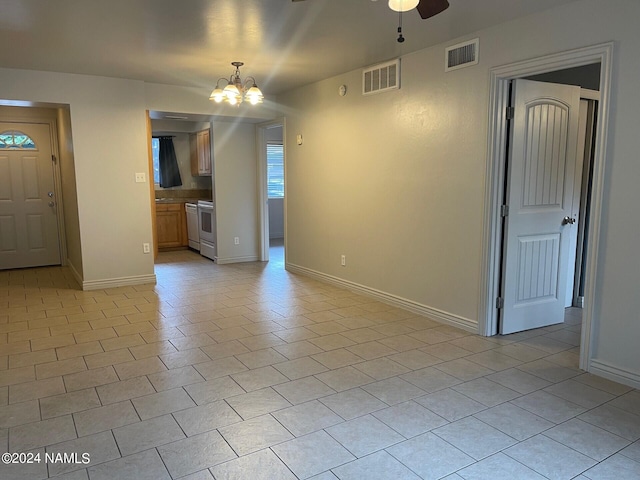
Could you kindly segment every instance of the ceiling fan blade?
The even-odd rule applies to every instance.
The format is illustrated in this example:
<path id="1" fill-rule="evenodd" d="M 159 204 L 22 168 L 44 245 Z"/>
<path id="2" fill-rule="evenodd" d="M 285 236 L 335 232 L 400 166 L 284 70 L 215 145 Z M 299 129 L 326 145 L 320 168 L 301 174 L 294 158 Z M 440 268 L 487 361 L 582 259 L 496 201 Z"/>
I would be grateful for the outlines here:
<path id="1" fill-rule="evenodd" d="M 446 0 L 420 0 L 419 4 L 416 7 L 422 19 L 426 19 L 436 15 L 446 10 L 449 6 L 449 2 Z"/>

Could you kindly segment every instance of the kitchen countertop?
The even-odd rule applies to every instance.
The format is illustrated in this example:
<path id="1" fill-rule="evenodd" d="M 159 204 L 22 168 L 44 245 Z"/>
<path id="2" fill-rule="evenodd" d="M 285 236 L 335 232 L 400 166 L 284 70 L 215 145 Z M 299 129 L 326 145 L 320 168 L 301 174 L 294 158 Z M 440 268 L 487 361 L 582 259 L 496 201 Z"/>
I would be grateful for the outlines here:
<path id="1" fill-rule="evenodd" d="M 211 201 L 210 199 L 198 198 L 156 198 L 155 201 L 156 203 L 167 204 L 191 203 L 197 203 L 199 199 L 200 200 L 206 200 Z"/>

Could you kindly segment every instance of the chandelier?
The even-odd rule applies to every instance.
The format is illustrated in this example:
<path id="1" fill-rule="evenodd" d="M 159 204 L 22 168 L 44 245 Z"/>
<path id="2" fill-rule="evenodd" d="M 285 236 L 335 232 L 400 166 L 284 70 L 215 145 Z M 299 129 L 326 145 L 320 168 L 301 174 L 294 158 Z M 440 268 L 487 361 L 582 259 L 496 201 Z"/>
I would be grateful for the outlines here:
<path id="1" fill-rule="evenodd" d="M 258 87 L 253 77 L 248 77 L 243 81 L 240 77 L 239 69 L 245 63 L 236 61 L 231 63 L 235 68 L 235 72 L 228 79 L 224 78 L 220 78 L 217 82 L 215 88 L 212 92 L 209 98 L 217 103 L 226 102 L 232 105 L 239 105 L 244 99 L 253 105 L 262 103 L 264 97 L 261 91 Z M 226 86 L 221 87 L 221 82 L 226 82 Z"/>

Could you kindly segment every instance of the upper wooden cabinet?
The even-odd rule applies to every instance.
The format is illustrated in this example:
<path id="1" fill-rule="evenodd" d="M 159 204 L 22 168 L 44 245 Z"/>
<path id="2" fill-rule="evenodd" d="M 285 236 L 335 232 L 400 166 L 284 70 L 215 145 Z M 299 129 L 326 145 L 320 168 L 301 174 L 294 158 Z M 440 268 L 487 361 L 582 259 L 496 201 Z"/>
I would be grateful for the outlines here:
<path id="1" fill-rule="evenodd" d="M 194 133 L 190 135 L 190 144 L 191 170 L 193 176 L 204 176 L 212 174 L 212 167 L 210 141 L 210 131 L 207 129 Z"/>

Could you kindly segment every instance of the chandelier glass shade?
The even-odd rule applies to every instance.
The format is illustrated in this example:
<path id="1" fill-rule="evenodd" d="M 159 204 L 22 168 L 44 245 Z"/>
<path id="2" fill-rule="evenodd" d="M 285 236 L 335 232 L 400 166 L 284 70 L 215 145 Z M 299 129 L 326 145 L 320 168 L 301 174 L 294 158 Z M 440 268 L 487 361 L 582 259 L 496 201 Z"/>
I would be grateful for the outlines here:
<path id="1" fill-rule="evenodd" d="M 419 0 L 389 0 L 388 5 L 391 10 L 398 12 L 405 12 L 410 10 L 414 8 L 419 4 Z"/>
<path id="2" fill-rule="evenodd" d="M 253 77 L 248 77 L 243 81 L 240 76 L 239 68 L 243 65 L 243 62 L 231 62 L 235 68 L 235 72 L 228 79 L 224 78 L 220 78 L 217 82 L 215 88 L 212 92 L 209 99 L 217 103 L 225 102 L 234 105 L 238 105 L 245 100 L 254 105 L 262 103 L 264 97 L 261 91 L 258 87 Z"/>

